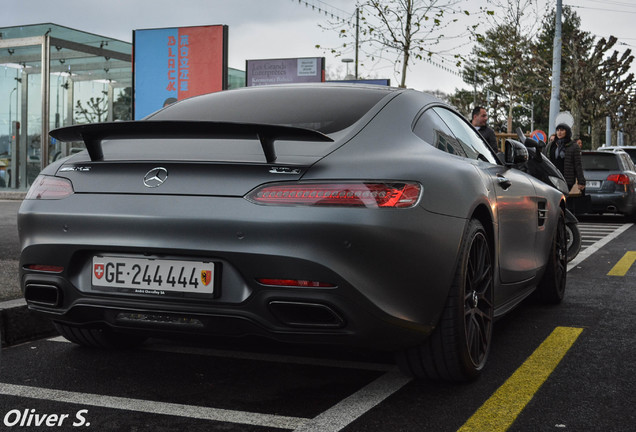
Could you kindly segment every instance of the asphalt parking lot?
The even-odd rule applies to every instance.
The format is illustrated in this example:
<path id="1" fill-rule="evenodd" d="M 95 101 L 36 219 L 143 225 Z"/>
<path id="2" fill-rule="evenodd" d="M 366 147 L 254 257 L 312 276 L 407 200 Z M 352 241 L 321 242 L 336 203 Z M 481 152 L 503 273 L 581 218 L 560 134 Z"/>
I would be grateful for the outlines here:
<path id="1" fill-rule="evenodd" d="M 4 430 L 170 431 L 181 428 L 191 431 L 459 431 L 555 431 L 620 431 L 635 430 L 636 342 L 636 315 L 632 310 L 636 300 L 636 226 L 585 219 L 584 250 L 570 266 L 566 298 L 560 306 L 550 307 L 529 301 L 495 325 L 494 344 L 486 371 L 478 381 L 463 386 L 409 380 L 398 372 L 386 354 L 324 347 L 291 347 L 258 340 L 236 342 L 223 340 L 201 342 L 152 340 L 136 351 L 99 351 L 79 348 L 54 335 L 4 347 L 0 365 L 0 417 Z"/>

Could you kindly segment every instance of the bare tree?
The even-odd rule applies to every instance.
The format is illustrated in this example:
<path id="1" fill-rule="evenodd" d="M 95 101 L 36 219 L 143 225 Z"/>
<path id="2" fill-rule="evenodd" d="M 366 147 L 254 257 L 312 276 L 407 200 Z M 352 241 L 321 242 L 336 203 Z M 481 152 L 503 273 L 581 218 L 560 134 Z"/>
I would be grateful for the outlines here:
<path id="1" fill-rule="evenodd" d="M 443 48 L 439 45 L 443 38 L 445 42 L 467 37 L 473 33 L 479 24 L 473 24 L 453 35 L 445 34 L 462 16 L 470 16 L 471 12 L 459 6 L 467 4 L 469 0 L 365 0 L 358 3 L 359 19 L 359 26 L 338 24 L 330 24 L 327 29 L 339 29 L 340 37 L 352 42 L 355 47 L 356 33 L 358 37 L 357 44 L 365 55 L 373 61 L 382 60 L 391 60 L 395 66 L 395 71 L 400 77 L 400 87 L 406 86 L 408 68 L 416 61 L 437 54 L 446 54 L 454 58 L 459 66 L 459 56 L 451 54 L 454 47 Z M 340 53 L 351 45 L 345 42 L 340 48 L 331 48 L 332 53 Z M 486 13 L 485 9 L 480 7 L 479 12 Z"/>
<path id="2" fill-rule="evenodd" d="M 80 100 L 78 100 L 75 109 L 75 113 L 80 122 L 91 123 L 98 123 L 104 121 L 108 113 L 108 92 L 102 91 L 103 97 L 91 97 L 86 103 L 85 107 Z"/>

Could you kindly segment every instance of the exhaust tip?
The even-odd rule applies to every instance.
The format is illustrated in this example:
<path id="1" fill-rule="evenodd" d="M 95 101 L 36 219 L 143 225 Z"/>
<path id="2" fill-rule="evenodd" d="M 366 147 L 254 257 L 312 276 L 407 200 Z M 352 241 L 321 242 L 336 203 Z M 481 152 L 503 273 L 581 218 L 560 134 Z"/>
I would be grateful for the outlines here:
<path id="1" fill-rule="evenodd" d="M 26 301 L 31 304 L 55 307 L 59 306 L 61 303 L 61 291 L 57 286 L 49 284 L 33 283 L 28 283 L 25 287 L 24 296 Z"/>
<path id="2" fill-rule="evenodd" d="M 269 302 L 270 310 L 276 318 L 286 325 L 291 327 L 314 328 L 340 328 L 344 327 L 345 323 L 344 319 L 332 308 L 324 304 L 304 302 L 278 300 Z"/>

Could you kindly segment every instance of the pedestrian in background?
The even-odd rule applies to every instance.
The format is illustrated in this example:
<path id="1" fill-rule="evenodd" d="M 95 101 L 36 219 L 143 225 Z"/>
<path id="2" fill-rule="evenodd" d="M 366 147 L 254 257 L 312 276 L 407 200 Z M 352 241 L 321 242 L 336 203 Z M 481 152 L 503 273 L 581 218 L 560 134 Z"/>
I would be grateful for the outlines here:
<path id="1" fill-rule="evenodd" d="M 571 129 L 567 124 L 559 124 L 556 128 L 556 135 L 552 137 L 546 148 L 547 155 L 551 162 L 557 167 L 564 177 L 571 194 L 576 195 L 582 194 L 585 188 L 585 179 L 581 159 L 581 148 L 571 138 L 572 134 Z M 572 189 L 576 183 L 578 186 L 573 192 Z"/>
<path id="2" fill-rule="evenodd" d="M 477 129 L 482 136 L 491 147 L 495 153 L 499 152 L 496 136 L 494 130 L 493 130 L 487 126 L 488 117 L 486 109 L 480 106 L 476 106 L 472 112 L 472 118 L 471 122 L 473 126 Z"/>

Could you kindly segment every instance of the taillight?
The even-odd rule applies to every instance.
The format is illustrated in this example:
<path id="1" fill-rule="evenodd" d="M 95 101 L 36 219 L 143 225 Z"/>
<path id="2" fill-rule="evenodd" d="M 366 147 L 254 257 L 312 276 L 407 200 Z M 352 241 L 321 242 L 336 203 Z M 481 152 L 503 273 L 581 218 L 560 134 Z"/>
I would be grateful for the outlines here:
<path id="1" fill-rule="evenodd" d="M 407 208 L 415 206 L 420 198 L 421 186 L 416 183 L 383 183 L 363 182 L 351 183 L 341 182 L 339 183 L 281 183 L 266 185 L 259 188 L 247 195 L 246 199 L 259 204 L 270 205 L 340 206 L 349 207 L 395 208 Z"/>
<path id="2" fill-rule="evenodd" d="M 613 182 L 620 185 L 626 185 L 630 184 L 630 181 L 628 176 L 624 174 L 612 174 L 614 175 L 609 175 L 606 180 L 609 181 Z"/>
<path id="3" fill-rule="evenodd" d="M 73 194 L 74 192 L 72 184 L 69 180 L 58 177 L 43 175 L 38 175 L 26 195 L 24 199 L 63 199 Z"/>

